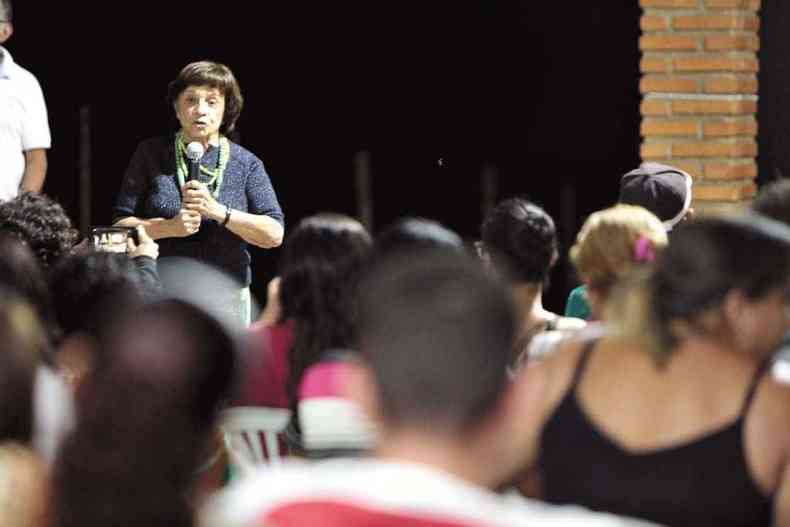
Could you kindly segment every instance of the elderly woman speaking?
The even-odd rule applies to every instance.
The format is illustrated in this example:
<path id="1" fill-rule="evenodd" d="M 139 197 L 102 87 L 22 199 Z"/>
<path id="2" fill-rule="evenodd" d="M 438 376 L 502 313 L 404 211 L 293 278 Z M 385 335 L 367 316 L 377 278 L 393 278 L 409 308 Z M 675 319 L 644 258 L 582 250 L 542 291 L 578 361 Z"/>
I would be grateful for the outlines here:
<path id="1" fill-rule="evenodd" d="M 168 99 L 182 128 L 174 134 L 140 142 L 127 168 L 114 211 L 117 226 L 143 225 L 150 236 L 160 243 L 160 261 L 165 262 L 169 256 L 194 258 L 218 268 L 240 283 L 233 291 L 225 291 L 217 301 L 231 310 L 244 322 L 249 322 L 250 302 L 249 298 L 250 262 L 247 244 L 268 248 L 280 246 L 283 236 L 283 215 L 270 180 L 260 159 L 244 148 L 230 141 L 225 135 L 233 131 L 244 102 L 238 84 L 229 67 L 214 62 L 202 61 L 186 65 L 168 88 Z"/>

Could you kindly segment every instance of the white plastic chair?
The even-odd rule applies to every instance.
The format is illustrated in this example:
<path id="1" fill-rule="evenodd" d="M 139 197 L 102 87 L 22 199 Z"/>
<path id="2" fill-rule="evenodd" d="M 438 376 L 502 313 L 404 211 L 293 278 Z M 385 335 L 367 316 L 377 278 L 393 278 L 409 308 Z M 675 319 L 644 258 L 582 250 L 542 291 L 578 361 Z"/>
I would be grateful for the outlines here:
<path id="1" fill-rule="evenodd" d="M 220 418 L 220 423 L 231 464 L 238 468 L 242 475 L 246 475 L 254 471 L 257 467 L 267 465 L 274 467 L 280 464 L 278 433 L 284 430 L 290 419 L 291 411 L 287 409 L 260 407 L 233 407 L 222 411 Z M 265 445 L 265 452 L 260 440 L 262 434 Z"/>

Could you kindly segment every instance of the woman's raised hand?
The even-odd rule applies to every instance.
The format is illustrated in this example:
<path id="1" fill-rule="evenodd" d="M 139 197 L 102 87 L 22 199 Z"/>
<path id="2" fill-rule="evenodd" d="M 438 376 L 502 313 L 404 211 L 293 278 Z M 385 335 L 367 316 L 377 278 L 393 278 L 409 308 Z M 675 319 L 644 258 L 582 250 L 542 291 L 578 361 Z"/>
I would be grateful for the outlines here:
<path id="1" fill-rule="evenodd" d="M 198 212 L 182 208 L 177 215 L 169 220 L 170 224 L 172 230 L 170 234 L 171 237 L 186 237 L 196 233 L 199 229 L 201 220 L 201 216 Z"/>

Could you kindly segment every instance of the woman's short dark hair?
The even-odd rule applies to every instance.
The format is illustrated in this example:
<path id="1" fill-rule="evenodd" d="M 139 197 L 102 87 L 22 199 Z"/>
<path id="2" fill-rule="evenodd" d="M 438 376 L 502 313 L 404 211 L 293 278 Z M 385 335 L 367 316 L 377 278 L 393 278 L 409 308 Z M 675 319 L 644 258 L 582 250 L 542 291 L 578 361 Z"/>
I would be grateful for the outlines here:
<path id="1" fill-rule="evenodd" d="M 541 283 L 546 280 L 557 253 L 557 238 L 555 224 L 550 215 L 538 205 L 521 198 L 510 198 L 499 203 L 486 217 L 481 228 L 483 246 L 497 271 L 515 282 Z"/>
<path id="2" fill-rule="evenodd" d="M 244 102 L 239 85 L 232 71 L 225 64 L 209 61 L 198 61 L 186 65 L 168 87 L 168 101 L 171 107 L 175 105 L 180 94 L 190 86 L 208 86 L 218 89 L 225 98 L 225 108 L 220 131 L 224 136 L 234 131 L 235 125 L 240 115 Z"/>

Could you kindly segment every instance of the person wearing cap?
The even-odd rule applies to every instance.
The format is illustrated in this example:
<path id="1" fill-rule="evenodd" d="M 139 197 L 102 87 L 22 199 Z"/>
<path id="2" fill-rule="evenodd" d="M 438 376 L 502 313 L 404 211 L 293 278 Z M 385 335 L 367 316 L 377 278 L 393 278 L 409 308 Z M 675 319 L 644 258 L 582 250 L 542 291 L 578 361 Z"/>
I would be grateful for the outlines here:
<path id="1" fill-rule="evenodd" d="M 12 199 L 21 191 L 41 192 L 45 180 L 47 168 L 47 150 L 52 145 L 46 106 L 41 88 L 35 76 L 15 62 L 9 52 L 2 45 L 13 35 L 11 0 L 0 0 L 0 201 Z"/>
<path id="2" fill-rule="evenodd" d="M 260 159 L 228 138 L 233 131 L 243 105 L 243 99 L 236 78 L 227 66 L 215 62 L 201 61 L 186 65 L 169 87 L 168 99 L 181 126 L 177 133 L 144 141 L 139 145 L 128 166 L 114 210 L 116 224 L 124 226 L 143 225 L 152 238 L 159 241 L 163 261 L 170 257 L 193 258 L 218 268 L 236 280 L 239 284 L 216 301 L 233 311 L 246 326 L 250 318 L 250 257 L 246 244 L 267 248 L 280 246 L 284 234 L 283 215 L 271 182 Z M 198 179 L 189 179 L 187 149 L 204 152 L 198 162 Z"/>
<path id="3" fill-rule="evenodd" d="M 679 223 L 693 218 L 695 210 L 691 207 L 693 179 L 689 174 L 675 167 L 653 162 L 645 162 L 621 178 L 618 202 L 623 204 L 638 205 L 650 211 L 661 220 L 665 230 L 669 234 Z M 565 316 L 589 320 L 591 315 L 586 289 L 583 284 L 570 291 L 566 305 Z"/>

